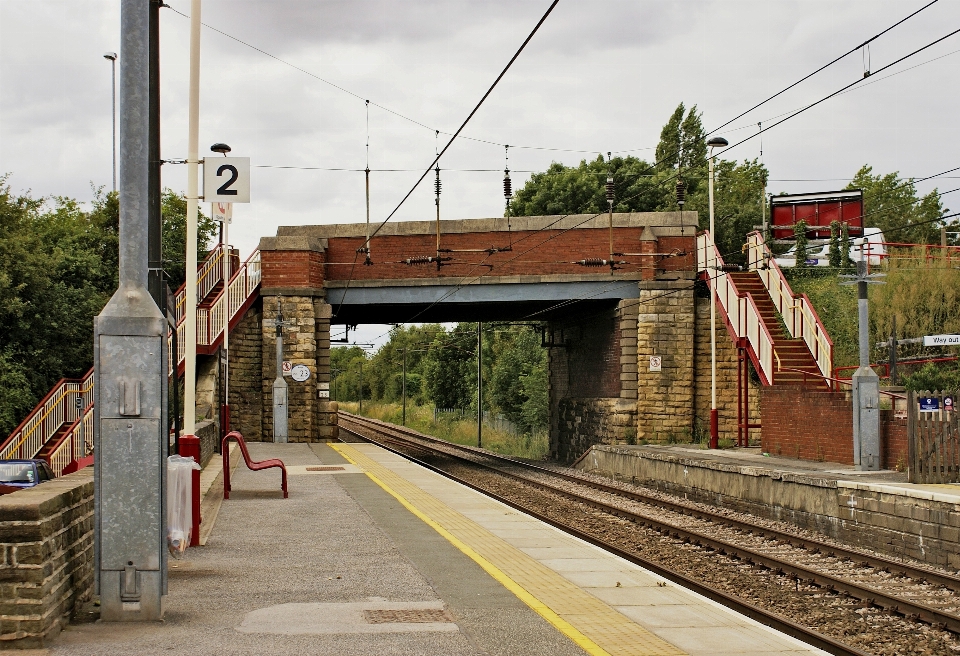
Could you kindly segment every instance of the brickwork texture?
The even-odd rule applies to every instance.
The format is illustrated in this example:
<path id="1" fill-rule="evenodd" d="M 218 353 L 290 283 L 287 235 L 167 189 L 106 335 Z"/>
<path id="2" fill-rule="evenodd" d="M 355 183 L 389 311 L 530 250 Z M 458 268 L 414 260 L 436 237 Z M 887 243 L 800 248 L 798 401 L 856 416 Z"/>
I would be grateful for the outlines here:
<path id="1" fill-rule="evenodd" d="M 853 465 L 853 405 L 848 393 L 840 392 L 820 391 L 789 385 L 773 385 L 761 389 L 762 450 L 773 454 L 808 460 L 835 462 Z M 883 467 L 889 469 L 904 469 L 907 461 L 907 428 L 905 419 L 895 419 L 892 410 L 880 410 L 881 456 Z"/>

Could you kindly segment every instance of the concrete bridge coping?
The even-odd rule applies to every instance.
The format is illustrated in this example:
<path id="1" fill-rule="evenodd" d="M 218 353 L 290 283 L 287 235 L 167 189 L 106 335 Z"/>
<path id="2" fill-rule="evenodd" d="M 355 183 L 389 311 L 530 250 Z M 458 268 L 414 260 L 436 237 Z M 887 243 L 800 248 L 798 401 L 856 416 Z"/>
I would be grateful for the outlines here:
<path id="1" fill-rule="evenodd" d="M 366 237 L 368 227 L 364 223 L 279 226 L 276 237 L 263 237 L 260 243 L 261 250 L 325 250 L 322 239 Z M 698 212 L 667 212 L 613 213 L 613 228 L 654 228 L 656 237 L 669 237 L 692 236 L 698 228 Z M 600 229 L 609 227 L 608 216 L 606 212 L 600 214 L 586 214 L 510 217 L 511 231 L 527 231 L 586 229 Z M 442 235 L 484 232 L 506 232 L 506 217 L 440 221 Z M 386 224 L 377 232 L 377 237 L 394 236 L 435 235 L 436 221 L 394 221 Z M 287 239 L 296 237 L 316 240 L 312 242 L 296 242 L 310 247 L 304 248 Z M 381 224 L 374 222 L 371 231 Z"/>

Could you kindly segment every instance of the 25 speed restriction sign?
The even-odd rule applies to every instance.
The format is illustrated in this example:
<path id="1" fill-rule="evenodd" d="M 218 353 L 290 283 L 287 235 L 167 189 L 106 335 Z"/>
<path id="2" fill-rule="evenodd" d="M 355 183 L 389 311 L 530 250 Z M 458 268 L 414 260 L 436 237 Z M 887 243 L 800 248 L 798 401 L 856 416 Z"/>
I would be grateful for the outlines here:
<path id="1" fill-rule="evenodd" d="M 291 376 L 295 382 L 303 382 L 309 379 L 310 375 L 310 370 L 306 365 L 298 364 L 292 367 Z"/>

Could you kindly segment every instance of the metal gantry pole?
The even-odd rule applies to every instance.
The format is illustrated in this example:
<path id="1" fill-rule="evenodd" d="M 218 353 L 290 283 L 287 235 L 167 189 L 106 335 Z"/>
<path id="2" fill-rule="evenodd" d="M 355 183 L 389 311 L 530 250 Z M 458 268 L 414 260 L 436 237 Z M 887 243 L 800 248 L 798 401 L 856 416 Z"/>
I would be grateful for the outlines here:
<path id="1" fill-rule="evenodd" d="M 407 397 L 406 394 L 406 365 L 407 359 L 406 357 L 407 351 L 406 347 L 403 347 L 403 357 L 402 380 L 402 425 L 405 426 L 406 416 Z"/>
<path id="2" fill-rule="evenodd" d="M 184 378 L 184 413 L 183 430 L 185 435 L 194 435 L 196 416 L 196 366 L 197 324 L 196 319 L 197 297 L 197 230 L 199 191 L 199 89 L 200 64 L 201 0 L 192 0 L 190 26 L 190 58 L 188 118 L 187 189 L 185 290 L 184 313 L 185 365 Z"/>
<path id="3" fill-rule="evenodd" d="M 868 301 L 868 284 L 876 284 L 881 282 L 878 278 L 884 274 L 868 274 L 867 263 L 861 250 L 861 257 L 857 264 L 857 274 L 853 276 L 840 276 L 847 279 L 841 285 L 857 284 L 858 291 L 859 367 L 852 377 L 853 419 L 853 452 L 855 468 L 859 470 L 877 470 L 881 468 L 880 453 L 879 422 L 879 377 L 870 366 Z"/>
<path id="4" fill-rule="evenodd" d="M 483 413 L 482 390 L 482 322 L 477 322 L 477 375 L 478 379 L 477 388 L 477 405 L 478 409 L 477 420 L 477 444 L 478 448 L 482 447 L 482 429 Z"/>
<path id="5" fill-rule="evenodd" d="M 711 357 L 711 400 L 710 423 L 710 449 L 717 449 L 719 445 L 719 427 L 716 390 L 716 304 L 717 300 L 716 285 L 716 277 L 718 272 L 708 270 L 707 274 L 710 278 L 709 283 L 711 292 L 710 311 Z M 711 155 L 708 160 L 709 164 L 708 188 L 709 204 L 709 223 L 710 239 L 715 243 L 714 179 L 714 159 L 711 146 Z"/>
<path id="6" fill-rule="evenodd" d="M 167 349 L 165 318 L 147 289 L 150 188 L 150 3 L 139 0 L 121 0 L 121 22 L 119 190 L 121 200 L 119 222 L 119 288 L 94 322 L 95 404 L 95 492 L 94 557 L 95 593 L 100 595 L 102 621 L 156 621 L 163 618 L 162 598 L 166 593 L 166 524 L 167 378 L 165 372 Z"/>
<path id="7" fill-rule="evenodd" d="M 274 443 L 286 443 L 288 439 L 288 386 L 283 375 L 283 329 L 285 325 L 282 312 L 282 299 L 278 294 L 277 299 L 276 337 L 276 378 L 273 384 L 273 409 Z"/>

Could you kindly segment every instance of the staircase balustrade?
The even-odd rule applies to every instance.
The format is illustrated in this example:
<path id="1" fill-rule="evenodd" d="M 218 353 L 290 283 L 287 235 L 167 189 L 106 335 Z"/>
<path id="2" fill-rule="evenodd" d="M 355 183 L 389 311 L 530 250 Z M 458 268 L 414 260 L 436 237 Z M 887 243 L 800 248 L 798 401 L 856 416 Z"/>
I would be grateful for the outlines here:
<path id="1" fill-rule="evenodd" d="M 833 344 L 815 309 L 806 294 L 798 295 L 794 293 L 765 242 L 761 233 L 755 232 L 748 235 L 748 265 L 750 270 L 758 273 L 765 286 L 791 337 L 803 340 L 816 361 L 822 376 L 828 379 L 832 377 L 833 367 Z"/>
<path id="2" fill-rule="evenodd" d="M 65 423 L 72 422 L 83 415 L 83 409 L 93 403 L 93 371 L 92 369 L 81 379 L 62 379 L 8 437 L 0 447 L 0 459 L 33 458 L 48 441 L 55 436 Z"/>
<path id="3" fill-rule="evenodd" d="M 775 352 L 773 338 L 763 321 L 751 294 L 740 292 L 731 277 L 722 270 L 724 262 L 715 245 L 709 232 L 706 231 L 697 236 L 697 256 L 698 270 L 706 272 L 707 281 L 711 288 L 716 290 L 716 296 L 721 309 L 721 313 L 735 338 L 746 340 L 747 348 L 751 351 L 757 367 L 757 372 L 766 386 L 773 382 Z"/>
<path id="4" fill-rule="evenodd" d="M 49 457 L 49 463 L 56 476 L 61 476 L 64 470 L 70 463 L 87 456 L 93 452 L 93 408 L 92 404 L 84 410 L 84 415 L 75 421 L 60 440 L 53 448 Z"/>

